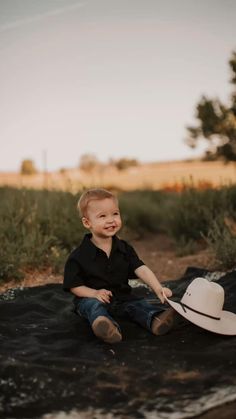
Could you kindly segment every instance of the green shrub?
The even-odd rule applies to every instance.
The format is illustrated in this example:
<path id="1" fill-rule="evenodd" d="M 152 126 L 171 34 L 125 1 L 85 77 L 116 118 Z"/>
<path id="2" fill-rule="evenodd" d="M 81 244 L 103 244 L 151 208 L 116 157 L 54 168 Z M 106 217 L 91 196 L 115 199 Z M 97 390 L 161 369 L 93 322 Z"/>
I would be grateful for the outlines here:
<path id="1" fill-rule="evenodd" d="M 193 254 L 197 252 L 198 247 L 197 242 L 191 239 L 187 240 L 182 236 L 181 236 L 179 240 L 176 241 L 176 255 L 180 257 Z"/>
<path id="2" fill-rule="evenodd" d="M 184 191 L 176 197 L 175 205 L 172 207 L 172 211 L 169 215 L 169 233 L 174 237 L 177 242 L 181 240 L 185 242 L 185 243 L 191 240 L 198 240 L 202 238 L 202 236 L 207 234 L 210 222 L 214 219 L 219 210 L 224 210 L 224 206 L 221 199 L 219 205 L 219 200 L 220 196 L 219 191 L 213 190 L 198 191 L 191 188 Z"/>
<path id="3" fill-rule="evenodd" d="M 208 243 L 214 254 L 216 261 L 218 262 L 219 268 L 224 269 L 230 269 L 235 267 L 236 263 L 236 237 L 231 233 L 229 229 L 225 224 L 223 218 L 219 216 L 216 220 L 213 221 L 208 233 L 207 239 Z"/>
<path id="4" fill-rule="evenodd" d="M 0 279 L 17 278 L 22 277 L 22 269 L 27 267 L 40 269 L 52 265 L 57 272 L 64 264 L 67 254 L 78 244 L 82 237 L 84 231 L 82 227 L 76 211 L 76 197 L 69 193 L 26 190 L 20 190 L 8 188 L 0 188 L 0 235 L 1 239 L 0 260 Z"/>
<path id="5" fill-rule="evenodd" d="M 119 198 L 122 217 L 124 225 L 129 229 L 136 232 L 138 235 L 143 236 L 146 232 L 150 232 L 154 233 L 163 231 L 164 227 L 164 219 L 163 204 L 159 205 L 162 200 L 162 195 L 160 192 L 146 191 L 136 191 L 132 192 L 122 193 Z"/>

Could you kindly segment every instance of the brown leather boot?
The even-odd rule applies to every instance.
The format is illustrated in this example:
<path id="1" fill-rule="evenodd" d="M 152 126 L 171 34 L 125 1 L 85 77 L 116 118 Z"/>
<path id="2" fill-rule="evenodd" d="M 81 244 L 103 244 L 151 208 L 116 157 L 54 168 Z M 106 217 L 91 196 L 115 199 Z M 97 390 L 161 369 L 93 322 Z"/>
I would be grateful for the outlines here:
<path id="1" fill-rule="evenodd" d="M 94 321 L 92 325 L 92 329 L 95 335 L 100 339 L 107 343 L 116 343 L 122 340 L 122 336 L 118 329 L 110 319 L 104 316 L 98 316 Z"/>
<path id="2" fill-rule="evenodd" d="M 173 308 L 169 308 L 161 313 L 160 315 L 154 317 L 152 321 L 151 328 L 153 334 L 156 335 L 163 335 L 169 332 L 169 331 L 174 325 L 174 321 L 176 317 L 176 312 Z"/>

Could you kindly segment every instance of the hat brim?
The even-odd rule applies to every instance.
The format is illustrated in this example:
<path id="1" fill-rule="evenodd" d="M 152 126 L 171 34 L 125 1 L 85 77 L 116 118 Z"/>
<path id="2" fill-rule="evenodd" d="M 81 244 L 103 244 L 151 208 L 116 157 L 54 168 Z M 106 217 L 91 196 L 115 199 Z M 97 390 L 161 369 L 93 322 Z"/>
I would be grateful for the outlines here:
<path id="1" fill-rule="evenodd" d="M 216 320 L 194 312 L 187 308 L 182 306 L 180 303 L 172 301 L 165 296 L 167 302 L 182 316 L 194 324 L 202 328 L 212 332 L 224 335 L 236 335 L 236 314 L 226 311 L 222 311 L 220 320 Z"/>

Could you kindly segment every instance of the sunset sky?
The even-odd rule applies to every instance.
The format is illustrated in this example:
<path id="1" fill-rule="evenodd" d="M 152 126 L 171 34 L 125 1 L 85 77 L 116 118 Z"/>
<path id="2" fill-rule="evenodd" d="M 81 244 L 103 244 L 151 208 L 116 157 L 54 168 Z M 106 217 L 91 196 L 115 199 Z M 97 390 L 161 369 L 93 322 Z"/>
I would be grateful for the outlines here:
<path id="1" fill-rule="evenodd" d="M 231 0 L 12 0 L 0 0 L 0 136 L 1 142 L 0 171 L 17 171 L 23 159 L 31 158 L 39 170 L 43 168 L 43 154 L 47 153 L 47 166 L 49 170 L 78 166 L 81 155 L 92 152 L 100 161 L 123 157 L 135 158 L 142 162 L 171 160 L 193 157 L 201 154 L 202 146 L 194 152 L 183 142 L 186 135 L 186 125 L 194 124 L 194 108 L 202 94 L 212 97 L 218 97 L 226 103 L 232 90 L 228 61 L 236 47 L 236 2 Z"/>

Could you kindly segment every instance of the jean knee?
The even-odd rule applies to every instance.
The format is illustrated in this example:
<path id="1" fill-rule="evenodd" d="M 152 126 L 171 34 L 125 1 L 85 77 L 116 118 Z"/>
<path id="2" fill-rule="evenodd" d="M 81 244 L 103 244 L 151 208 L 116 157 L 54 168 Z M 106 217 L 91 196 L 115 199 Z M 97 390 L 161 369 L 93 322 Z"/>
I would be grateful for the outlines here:
<path id="1" fill-rule="evenodd" d="M 150 329 L 151 320 L 156 311 L 154 307 L 144 299 L 140 300 L 127 304 L 126 308 L 126 312 L 131 319 L 147 329 Z"/>
<path id="2" fill-rule="evenodd" d="M 102 303 L 98 300 L 96 298 L 92 298 L 84 297 L 82 298 L 81 298 L 78 304 L 78 308 L 81 314 L 84 314 L 89 311 L 94 311 L 98 310 Z"/>

